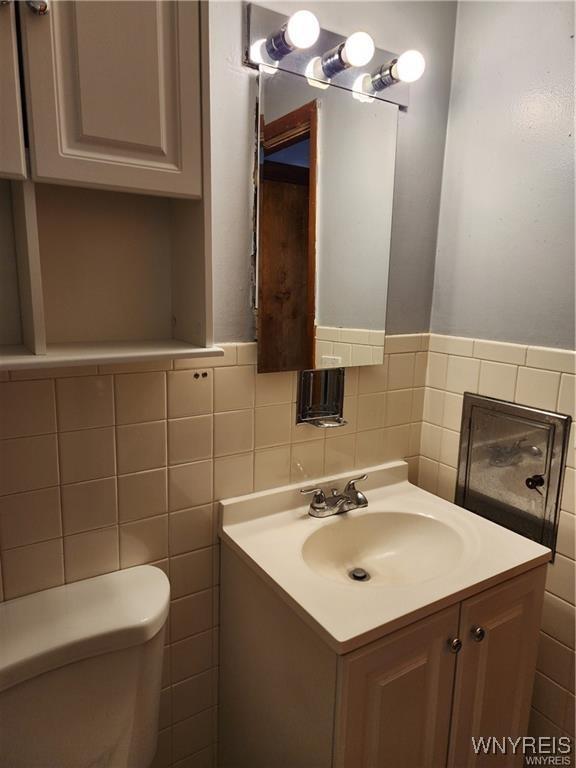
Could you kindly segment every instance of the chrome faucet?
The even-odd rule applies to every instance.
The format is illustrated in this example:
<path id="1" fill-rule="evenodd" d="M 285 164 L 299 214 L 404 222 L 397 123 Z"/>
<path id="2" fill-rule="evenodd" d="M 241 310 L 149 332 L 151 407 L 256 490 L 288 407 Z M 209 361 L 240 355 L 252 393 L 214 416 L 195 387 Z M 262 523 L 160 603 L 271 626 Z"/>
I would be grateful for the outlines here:
<path id="1" fill-rule="evenodd" d="M 300 493 L 304 495 L 312 494 L 313 497 L 309 507 L 308 514 L 313 517 L 318 518 L 322 518 L 351 511 L 368 506 L 368 501 L 365 495 L 356 488 L 356 483 L 367 479 L 367 474 L 349 480 L 340 494 L 336 488 L 331 488 L 331 494 L 327 496 L 322 488 L 301 489 Z"/>

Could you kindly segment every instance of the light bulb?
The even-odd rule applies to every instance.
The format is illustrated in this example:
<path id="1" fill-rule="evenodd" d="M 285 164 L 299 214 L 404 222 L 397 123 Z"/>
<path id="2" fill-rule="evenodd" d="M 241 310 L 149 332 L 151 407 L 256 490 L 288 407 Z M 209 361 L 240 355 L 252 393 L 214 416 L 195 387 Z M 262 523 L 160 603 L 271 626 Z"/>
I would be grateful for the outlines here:
<path id="1" fill-rule="evenodd" d="M 393 77 L 404 82 L 410 83 L 419 79 L 425 71 L 426 63 L 422 54 L 416 50 L 408 50 L 401 55 L 392 67 L 392 73 Z"/>
<path id="2" fill-rule="evenodd" d="M 251 44 L 249 55 L 252 62 L 259 65 L 260 70 L 269 74 L 275 74 L 278 70 L 279 62 L 271 60 L 267 55 L 266 48 L 266 39 L 262 38 Z"/>
<path id="3" fill-rule="evenodd" d="M 342 58 L 349 66 L 356 67 L 364 66 L 369 63 L 373 56 L 375 51 L 375 45 L 370 35 L 364 32 L 357 32 L 348 37 L 342 50 Z"/>
<path id="4" fill-rule="evenodd" d="M 289 19 L 286 27 L 285 36 L 287 44 L 292 48 L 307 49 L 314 45 L 318 39 L 320 32 L 320 26 L 316 17 L 312 12 L 305 10 L 300 10 L 293 14 Z"/>
<path id="5" fill-rule="evenodd" d="M 315 57 L 309 61 L 305 69 L 305 76 L 309 85 L 316 88 L 324 90 L 330 87 L 330 81 L 326 79 L 322 67 L 321 57 Z"/>
<path id="6" fill-rule="evenodd" d="M 365 73 L 358 76 L 355 80 L 352 87 L 352 95 L 354 99 L 362 103 L 370 103 L 374 102 L 374 96 L 370 95 L 371 85 L 371 78 L 370 74 Z"/>

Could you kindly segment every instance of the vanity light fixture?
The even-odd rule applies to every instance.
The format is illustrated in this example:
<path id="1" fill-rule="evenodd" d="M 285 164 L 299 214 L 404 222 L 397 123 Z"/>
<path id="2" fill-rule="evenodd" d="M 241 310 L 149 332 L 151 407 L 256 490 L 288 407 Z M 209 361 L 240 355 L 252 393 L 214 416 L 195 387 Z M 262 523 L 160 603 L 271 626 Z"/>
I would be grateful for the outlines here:
<path id="1" fill-rule="evenodd" d="M 386 64 L 382 65 L 377 71 L 370 76 L 370 84 L 373 91 L 379 92 L 390 86 L 400 82 L 411 83 L 419 79 L 425 71 L 426 63 L 423 55 L 418 50 L 408 50 L 395 59 Z"/>
<path id="2" fill-rule="evenodd" d="M 347 38 L 345 42 L 341 43 L 325 53 L 320 60 L 320 67 L 325 78 L 330 79 L 341 72 L 351 67 L 362 67 L 369 63 L 374 55 L 375 51 L 375 46 L 371 37 L 368 33 L 359 31 L 354 33 Z"/>
<path id="3" fill-rule="evenodd" d="M 320 32 L 320 26 L 316 17 L 312 12 L 305 10 L 299 10 L 290 16 L 287 22 L 278 30 L 265 39 L 265 51 L 273 61 L 279 61 L 287 55 L 297 49 L 308 49 L 317 42 Z"/>

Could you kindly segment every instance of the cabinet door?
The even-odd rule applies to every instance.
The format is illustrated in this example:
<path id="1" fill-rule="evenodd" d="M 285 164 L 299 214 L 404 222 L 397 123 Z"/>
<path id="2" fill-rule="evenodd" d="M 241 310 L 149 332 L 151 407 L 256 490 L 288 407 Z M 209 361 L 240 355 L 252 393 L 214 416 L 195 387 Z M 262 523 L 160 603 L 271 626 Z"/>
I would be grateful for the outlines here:
<path id="1" fill-rule="evenodd" d="M 15 15 L 15 8 L 14 3 L 9 3 L 0 6 L 0 177 L 4 177 L 20 179 L 26 177 L 26 169 L 23 134 L 17 47 Z"/>
<path id="2" fill-rule="evenodd" d="M 40 17 L 23 6 L 22 15 L 32 171 L 34 180 L 69 183 L 84 186 L 102 186 L 158 194 L 198 197 L 201 193 L 201 138 L 199 3 L 191 0 L 158 0 L 142 2 L 98 0 L 60 1 L 50 3 L 50 13 Z"/>
<path id="3" fill-rule="evenodd" d="M 525 574 L 467 600 L 462 603 L 460 633 L 463 643 L 457 666 L 449 761 L 450 768 L 465 768 L 486 765 L 499 768 L 522 765 L 523 754 L 513 755 L 509 744 L 505 755 L 475 754 L 472 738 L 492 736 L 499 738 L 526 736 L 536 660 L 545 577 L 545 566 Z M 484 631 L 483 639 L 478 641 L 473 638 L 473 630 L 479 627 Z"/>
<path id="4" fill-rule="evenodd" d="M 457 633 L 459 608 L 454 606 L 342 658 L 339 682 L 340 690 L 337 719 L 335 767 L 340 768 L 439 768 L 446 765 L 455 663 L 456 658 L 449 650 L 447 641 Z"/>

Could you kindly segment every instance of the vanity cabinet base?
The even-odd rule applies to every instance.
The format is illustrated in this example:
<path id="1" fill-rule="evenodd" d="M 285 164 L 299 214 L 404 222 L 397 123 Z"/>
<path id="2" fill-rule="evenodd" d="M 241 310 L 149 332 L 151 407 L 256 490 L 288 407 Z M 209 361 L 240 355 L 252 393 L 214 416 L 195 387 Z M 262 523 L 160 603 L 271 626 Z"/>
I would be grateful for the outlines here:
<path id="1" fill-rule="evenodd" d="M 526 734 L 535 667 L 546 566 L 536 568 L 438 612 L 352 652 L 339 657 L 295 611 L 226 544 L 221 547 L 220 691 L 219 768 L 471 768 L 488 763 L 496 768 L 521 766 L 523 755 L 475 755 L 471 736 L 517 737 Z"/>
<path id="2" fill-rule="evenodd" d="M 219 767 L 224 768 L 332 768 L 332 752 L 338 656 L 227 545 L 221 546 L 219 716 Z"/>

